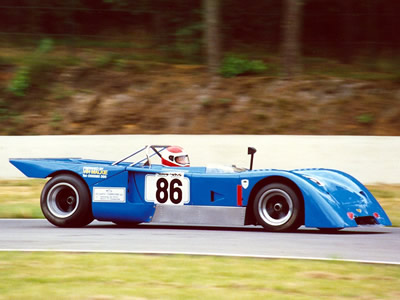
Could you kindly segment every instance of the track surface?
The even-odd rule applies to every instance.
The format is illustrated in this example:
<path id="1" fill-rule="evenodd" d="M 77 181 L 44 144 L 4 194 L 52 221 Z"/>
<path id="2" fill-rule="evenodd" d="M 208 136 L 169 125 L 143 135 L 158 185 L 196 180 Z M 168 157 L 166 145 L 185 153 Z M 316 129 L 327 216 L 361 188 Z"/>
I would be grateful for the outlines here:
<path id="1" fill-rule="evenodd" d="M 42 251 L 46 250 L 57 251 L 151 253 L 214 255 L 296 258 L 315 259 L 333 259 L 400 264 L 400 228 L 394 228 L 374 227 L 343 230 L 333 234 L 322 233 L 318 230 L 306 229 L 301 229 L 293 233 L 278 233 L 264 232 L 260 228 L 251 226 L 243 227 L 209 227 L 141 225 L 135 228 L 120 227 L 108 222 L 94 222 L 85 228 L 58 228 L 43 220 L 9 219 L 1 219 L 0 224 L 0 250 Z"/>

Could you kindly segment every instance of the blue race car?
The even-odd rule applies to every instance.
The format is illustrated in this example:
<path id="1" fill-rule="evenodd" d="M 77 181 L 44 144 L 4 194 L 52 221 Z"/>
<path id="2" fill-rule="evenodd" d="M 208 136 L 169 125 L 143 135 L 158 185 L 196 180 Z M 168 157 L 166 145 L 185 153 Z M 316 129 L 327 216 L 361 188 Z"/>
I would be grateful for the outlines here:
<path id="1" fill-rule="evenodd" d="M 54 159 L 10 159 L 10 162 L 28 177 L 41 178 L 51 177 L 42 190 L 40 203 L 44 215 L 52 224 L 62 227 L 75 227 L 84 226 L 96 219 L 100 221 L 112 221 L 118 225 L 146 223 L 228 225 L 234 226 L 251 225 L 260 225 L 269 231 L 293 231 L 303 225 L 328 230 L 335 230 L 362 225 L 379 225 L 390 226 L 391 222 L 385 212 L 368 189 L 353 177 L 340 171 L 325 169 L 300 169 L 291 171 L 271 169 L 253 170 L 253 160 L 256 150 L 249 146 L 250 164 L 249 169 L 230 167 L 191 167 L 188 156 L 181 147 L 151 145 L 142 148 L 128 156 L 115 162 L 109 161 L 70 158 Z M 134 157 L 135 162 L 126 162 Z"/>

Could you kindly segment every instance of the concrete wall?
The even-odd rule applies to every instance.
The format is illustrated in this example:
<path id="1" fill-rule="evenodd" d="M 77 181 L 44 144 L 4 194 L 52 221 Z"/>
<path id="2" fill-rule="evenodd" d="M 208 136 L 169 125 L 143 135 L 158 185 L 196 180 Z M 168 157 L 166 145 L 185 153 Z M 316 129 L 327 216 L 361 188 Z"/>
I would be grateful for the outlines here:
<path id="1" fill-rule="evenodd" d="M 254 164 L 254 168 L 268 168 L 289 169 L 309 167 L 321 167 L 337 169 L 350 173 L 365 184 L 382 183 L 393 184 L 400 183 L 400 137 L 342 136 L 296 136 L 256 135 L 111 135 L 109 136 L 0 136 L 0 178 L 20 178 L 24 176 L 8 162 L 8 158 L 59 157 L 77 157 L 116 160 L 147 144 L 172 144 L 182 146 L 189 153 L 192 165 L 196 166 L 214 164 L 230 165 L 234 164 L 247 168 L 249 164 L 249 157 L 247 153 L 247 146 L 257 147 Z"/>

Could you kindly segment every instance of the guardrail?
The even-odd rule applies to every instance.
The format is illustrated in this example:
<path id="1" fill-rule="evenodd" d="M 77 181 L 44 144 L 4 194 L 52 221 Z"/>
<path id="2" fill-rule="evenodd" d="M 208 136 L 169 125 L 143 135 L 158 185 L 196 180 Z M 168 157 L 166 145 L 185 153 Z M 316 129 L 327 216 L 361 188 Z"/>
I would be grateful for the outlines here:
<path id="1" fill-rule="evenodd" d="M 189 154 L 192 165 L 197 166 L 214 164 L 227 165 L 235 164 L 242 167 L 249 167 L 250 158 L 247 154 L 247 147 L 251 146 L 257 149 L 254 159 L 254 169 L 267 168 L 288 169 L 321 167 L 337 169 L 350 173 L 365 184 L 383 183 L 388 184 L 400 184 L 400 137 L 354 136 L 291 136 L 269 135 L 98 135 L 90 136 L 74 135 L 72 136 L 0 136 L 0 178 L 21 178 L 25 176 L 21 173 L 8 162 L 8 158 L 75 157 L 105 159 L 114 161 L 147 144 L 170 144 L 182 146 Z"/>

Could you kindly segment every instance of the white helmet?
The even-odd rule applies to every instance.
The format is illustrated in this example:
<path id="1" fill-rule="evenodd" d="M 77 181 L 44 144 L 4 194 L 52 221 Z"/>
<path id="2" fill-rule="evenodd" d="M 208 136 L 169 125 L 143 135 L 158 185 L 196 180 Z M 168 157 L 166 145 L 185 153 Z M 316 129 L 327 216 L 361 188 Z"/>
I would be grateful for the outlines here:
<path id="1" fill-rule="evenodd" d="M 177 146 L 168 146 L 162 153 L 162 157 L 161 159 L 162 165 L 166 166 L 179 167 L 189 167 L 190 165 L 189 158 L 186 152 L 181 147 Z"/>

